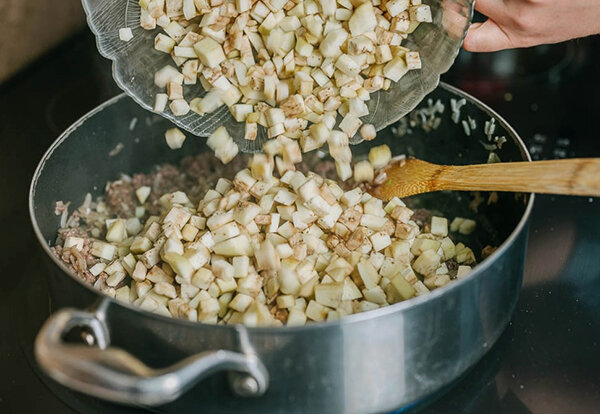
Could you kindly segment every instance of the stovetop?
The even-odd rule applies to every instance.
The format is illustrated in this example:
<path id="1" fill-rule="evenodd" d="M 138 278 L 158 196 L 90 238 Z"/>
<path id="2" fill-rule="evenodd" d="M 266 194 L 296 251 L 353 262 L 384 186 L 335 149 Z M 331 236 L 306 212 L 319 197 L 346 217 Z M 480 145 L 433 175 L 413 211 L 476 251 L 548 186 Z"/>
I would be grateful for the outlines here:
<path id="1" fill-rule="evenodd" d="M 538 196 L 533 210 L 523 287 L 513 319 L 499 341 L 481 361 L 443 395 L 417 410 L 421 413 L 479 413 L 506 414 L 545 413 L 600 413 L 600 198 Z M 76 119 L 100 103 L 120 92 L 111 80 L 110 63 L 98 56 L 91 34 L 83 32 L 0 88 L 0 225 L 2 229 L 0 271 L 0 413 L 58 413 L 141 412 L 103 403 L 62 388 L 39 373 L 32 356 L 33 337 L 50 311 L 40 250 L 31 229 L 26 206 L 28 186 L 36 164 L 50 143 Z M 600 38 L 591 38 L 560 45 L 474 56 L 463 51 L 445 80 L 480 98 L 506 118 L 522 136 L 536 159 L 582 156 L 600 156 L 600 135 L 597 128 L 600 111 Z"/>

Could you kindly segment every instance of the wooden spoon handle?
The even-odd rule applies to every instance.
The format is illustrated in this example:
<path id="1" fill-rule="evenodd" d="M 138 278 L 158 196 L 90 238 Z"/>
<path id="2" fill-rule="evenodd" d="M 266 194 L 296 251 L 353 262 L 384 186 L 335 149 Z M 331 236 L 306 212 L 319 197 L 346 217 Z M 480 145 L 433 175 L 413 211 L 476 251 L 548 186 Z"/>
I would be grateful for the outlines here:
<path id="1" fill-rule="evenodd" d="M 600 158 L 584 158 L 582 159 L 571 159 L 524 162 L 498 163 L 461 166 L 445 166 L 435 180 L 440 190 L 498 191 L 525 192 L 593 196 L 600 196 Z"/>

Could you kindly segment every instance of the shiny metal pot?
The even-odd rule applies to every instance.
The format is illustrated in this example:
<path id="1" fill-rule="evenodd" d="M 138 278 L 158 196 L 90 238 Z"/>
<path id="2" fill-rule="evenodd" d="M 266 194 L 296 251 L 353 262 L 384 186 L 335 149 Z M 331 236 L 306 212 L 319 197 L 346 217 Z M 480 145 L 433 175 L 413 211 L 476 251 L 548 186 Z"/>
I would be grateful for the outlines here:
<path id="1" fill-rule="evenodd" d="M 170 125 L 164 118 L 148 113 L 122 94 L 102 105 L 71 126 L 52 145 L 39 164 L 31 186 L 29 205 L 34 230 L 48 259 L 54 313 L 39 332 L 35 346 L 37 362 L 48 375 L 69 388 L 115 402 L 147 406 L 162 405 L 160 410 L 181 412 L 356 413 L 391 411 L 420 401 L 452 382 L 482 357 L 496 341 L 511 317 L 521 284 L 529 215 L 533 196 L 501 193 L 497 204 L 482 203 L 476 216 L 469 208 L 470 194 L 446 192 L 414 197 L 414 205 L 438 211 L 447 216 L 474 216 L 479 222 L 477 233 L 466 241 L 478 251 L 487 244 L 501 246 L 492 256 L 482 261 L 469 276 L 423 296 L 377 310 L 346 317 L 341 320 L 298 327 L 258 328 L 207 325 L 159 316 L 113 300 L 79 280 L 50 251 L 60 220 L 53 212 L 56 200 L 72 201 L 73 207 L 82 203 L 85 192 L 101 193 L 107 181 L 116 179 L 121 172 L 149 171 L 156 163 L 176 162 L 184 155 L 206 150 L 205 139 L 189 137 L 181 151 L 167 150 L 163 134 Z M 466 163 L 485 162 L 489 153 L 481 144 L 484 123 L 492 116 L 497 119 L 496 135 L 505 135 L 508 140 L 497 154 L 505 161 L 529 160 L 526 149 L 516 132 L 483 103 L 447 85 L 441 85 L 429 97 L 446 105 L 440 127 L 426 134 L 420 127 L 400 138 L 389 128 L 381 133 L 375 143 L 389 143 L 394 154 L 406 153 L 437 163 Z M 479 126 L 467 137 L 462 126 L 451 121 L 450 99 L 467 99 L 461 111 L 464 120 L 468 114 Z M 88 344 L 68 342 L 64 335 L 76 328 L 83 328 Z M 355 155 L 365 154 L 372 142 L 352 147 Z M 120 142 L 124 148 L 115 156 L 108 155 Z"/>

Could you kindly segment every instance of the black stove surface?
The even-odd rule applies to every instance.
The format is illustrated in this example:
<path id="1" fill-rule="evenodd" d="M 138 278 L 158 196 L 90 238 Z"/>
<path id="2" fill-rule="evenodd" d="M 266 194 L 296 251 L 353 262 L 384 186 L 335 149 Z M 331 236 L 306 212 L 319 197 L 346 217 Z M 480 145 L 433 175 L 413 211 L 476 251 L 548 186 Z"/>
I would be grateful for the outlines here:
<path id="1" fill-rule="evenodd" d="M 538 196 L 533 210 L 523 288 L 513 319 L 498 342 L 483 359 L 443 395 L 416 410 L 422 413 L 489 413 L 493 414 L 558 413 L 600 413 L 600 200 L 581 197 Z M 86 30 L 0 88 L 0 224 L 3 236 L 0 265 L 0 413 L 57 413 L 142 412 L 101 402 L 64 389 L 38 372 L 32 354 L 33 337 L 49 313 L 49 301 L 40 250 L 32 231 L 27 212 L 27 191 L 35 166 L 51 142 L 76 119 L 100 103 L 120 92 L 112 81 L 109 62 L 98 56 L 91 34 Z M 560 45 L 474 56 L 463 51 L 445 80 L 482 99 L 509 121 L 526 141 L 534 157 L 539 159 L 584 156 L 600 156 L 600 135 L 597 127 L 600 116 L 600 38 L 592 38 Z"/>

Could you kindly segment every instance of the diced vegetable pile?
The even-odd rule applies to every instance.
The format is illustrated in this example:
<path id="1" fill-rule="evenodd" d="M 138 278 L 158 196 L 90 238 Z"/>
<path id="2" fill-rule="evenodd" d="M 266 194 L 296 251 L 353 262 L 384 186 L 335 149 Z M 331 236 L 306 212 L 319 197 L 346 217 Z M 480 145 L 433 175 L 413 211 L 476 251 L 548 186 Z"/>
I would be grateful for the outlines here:
<path id="1" fill-rule="evenodd" d="M 245 122 L 245 139 L 257 139 L 259 125 L 266 128 L 268 138 L 276 138 L 282 141 L 299 140 L 304 153 L 323 146 L 334 128 L 346 136 L 337 139 L 342 145 L 357 133 L 367 140 L 375 138 L 375 128 L 369 124 L 363 124 L 360 118 L 370 113 L 366 103 L 374 92 L 387 89 L 410 70 L 422 68 L 419 53 L 402 46 L 403 40 L 423 22 L 432 22 L 431 8 L 417 0 L 140 0 L 141 10 L 140 24 L 145 29 L 151 30 L 159 26 L 163 31 L 155 36 L 155 49 L 172 55 L 175 66 L 167 65 L 155 74 L 155 84 L 164 91 L 156 94 L 154 110 L 161 113 L 168 107 L 175 116 L 187 115 L 190 110 L 201 115 L 215 111 L 226 104 L 236 121 Z M 349 149 L 336 158 L 341 180 L 349 178 L 352 174 Z M 184 92 L 184 85 L 194 85 L 199 81 L 207 93 L 203 96 L 190 96 L 191 92 Z M 238 149 L 233 142 L 223 151 L 222 158 L 229 159 Z M 131 40 L 131 31 L 126 28 L 119 32 L 124 41 Z M 337 123 L 338 112 L 343 119 Z"/>
<path id="2" fill-rule="evenodd" d="M 247 168 L 240 169 L 231 181 L 221 177 L 196 205 L 183 191 L 167 192 L 155 200 L 156 214 L 148 216 L 145 211 L 152 188 L 145 185 L 136 187 L 136 216 L 101 219 L 97 211 L 107 212 L 103 202 L 89 203 L 85 209 L 93 211 L 92 229 L 74 231 L 83 224 L 79 218 L 72 223 L 73 228 L 62 230 L 56 254 L 79 271 L 91 277 L 90 282 L 110 296 L 162 315 L 209 323 L 242 323 L 249 326 L 301 325 L 311 321 L 324 321 L 393 304 L 429 292 L 467 274 L 476 260 L 472 250 L 461 243 L 455 244 L 449 236 L 449 230 L 468 234 L 475 229 L 475 221 L 456 217 L 449 227 L 447 218 L 435 216 L 419 227 L 410 208 L 397 198 L 385 204 L 358 187 L 345 192 L 336 182 L 313 172 L 303 173 L 297 170 L 287 170 L 282 174 L 277 174 L 274 159 L 266 154 L 254 154 Z M 368 160 L 362 161 L 371 176 L 388 163 L 392 153 L 387 146 L 373 147 Z"/>

